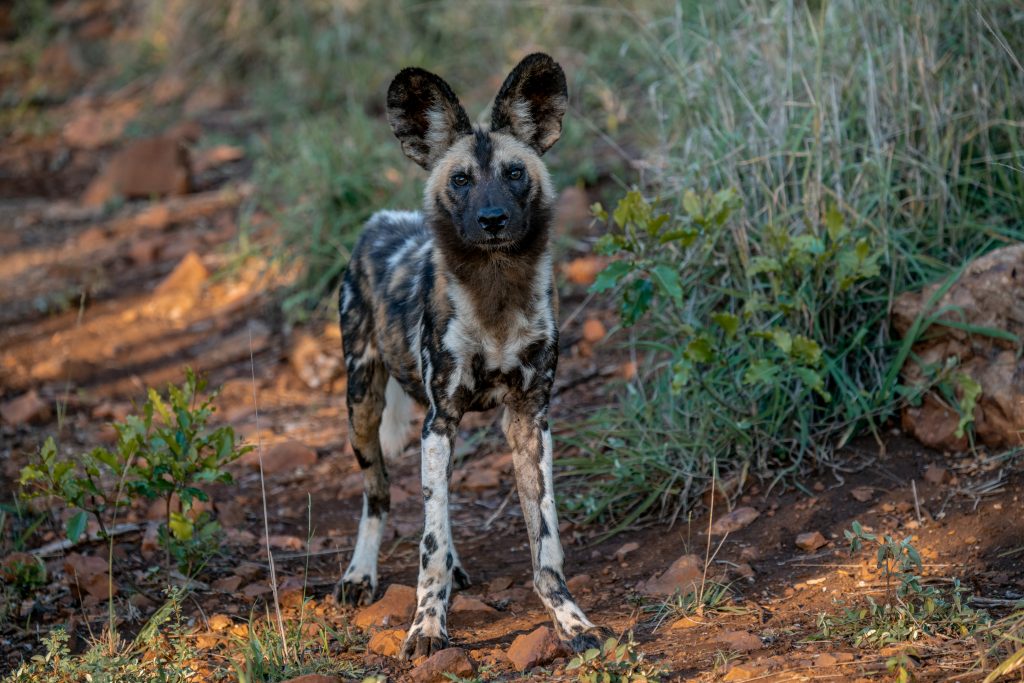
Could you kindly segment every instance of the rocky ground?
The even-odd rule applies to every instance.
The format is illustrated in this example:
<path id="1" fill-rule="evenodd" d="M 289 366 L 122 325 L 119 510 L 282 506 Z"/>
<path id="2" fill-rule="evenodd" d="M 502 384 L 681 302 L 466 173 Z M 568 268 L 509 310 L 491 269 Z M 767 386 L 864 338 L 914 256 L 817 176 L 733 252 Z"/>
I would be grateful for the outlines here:
<path id="1" fill-rule="evenodd" d="M 238 255 L 239 215 L 252 206 L 251 161 L 239 142 L 252 132 L 247 107 L 230 93 L 195 90 L 169 76 L 101 95 L 75 89 L 84 77 L 71 46 L 60 43 L 45 51 L 40 72 L 4 78 L 47 78 L 67 91 L 42 110 L 46 126 L 12 128 L 0 148 L 0 481 L 10 502 L 20 469 L 48 434 L 72 449 L 113 441 L 110 421 L 124 419 L 148 387 L 180 380 L 185 364 L 204 372 L 220 391 L 217 418 L 262 447 L 269 540 L 265 531 L 256 451 L 234 466 L 236 484 L 211 487 L 212 509 L 228 533 L 222 554 L 206 569 L 183 608 L 202 665 L 212 671 L 272 595 L 265 553 L 267 539 L 276 557 L 279 599 L 288 616 L 303 610 L 315 626 L 352 634 L 352 644 L 337 655 L 395 680 L 434 680 L 433 667 L 486 679 L 576 680 L 531 589 L 527 541 L 496 413 L 474 416 L 462 426 L 452 505 L 456 543 L 474 585 L 454 598 L 450 622 L 454 650 L 413 670 L 392 657 L 413 609 L 420 507 L 416 446 L 391 467 L 393 514 L 383 552 L 380 602 L 365 609 L 340 608 L 327 596 L 354 543 L 361 497 L 361 477 L 346 444 L 339 334 L 333 320 L 292 328 L 280 315 L 277 297 L 293 276 L 258 253 Z M 882 444 L 864 439 L 845 450 L 841 465 L 795 487 L 752 481 L 730 501 L 716 499 L 713 513 L 632 530 L 601 542 L 601 525 L 562 524 L 570 585 L 591 617 L 619 634 L 632 632 L 645 659 L 667 672 L 665 680 L 848 680 L 888 678 L 887 662 L 899 655 L 917 680 L 976 680 L 984 666 L 985 645 L 973 638 L 924 637 L 911 644 L 872 649 L 822 637 L 817 616 L 841 611 L 836 602 L 883 596 L 887 588 L 868 553 L 850 557 L 842 533 L 856 520 L 878 532 L 910 537 L 923 556 L 925 582 L 940 586 L 959 577 L 979 607 L 996 614 L 1024 596 L 1024 531 L 1019 523 L 1022 476 L 1010 460 L 984 451 L 961 457 L 924 450 L 894 430 Z M 615 342 L 604 337 L 614 317 L 584 295 L 594 264 L 563 240 L 561 377 L 551 414 L 557 433 L 571 432 L 575 421 L 614 399 L 617 383 L 632 373 Z M 51 581 L 0 625 L 0 671 L 40 650 L 39 635 L 58 623 L 68 623 L 79 647 L 107 621 L 106 545 L 84 542 L 71 548 L 42 551 Z M 147 528 L 163 512 L 136 505 L 113 546 L 113 585 L 120 628 L 136 631 L 162 600 L 163 574 L 147 571 L 160 560 Z M 694 616 L 662 608 L 676 590 L 713 586 L 711 580 L 729 585 L 729 596 L 715 609 Z M 587 198 L 571 191 L 562 198 L 561 228 L 567 236 Z M 177 115 L 152 137 L 132 137 L 132 126 L 168 110 Z M 273 235 L 272 220 L 252 210 L 245 212 L 254 235 Z M 36 551 L 60 537 L 44 527 L 31 538 Z M 100 16 L 76 22 L 77 31 L 105 32 Z"/>

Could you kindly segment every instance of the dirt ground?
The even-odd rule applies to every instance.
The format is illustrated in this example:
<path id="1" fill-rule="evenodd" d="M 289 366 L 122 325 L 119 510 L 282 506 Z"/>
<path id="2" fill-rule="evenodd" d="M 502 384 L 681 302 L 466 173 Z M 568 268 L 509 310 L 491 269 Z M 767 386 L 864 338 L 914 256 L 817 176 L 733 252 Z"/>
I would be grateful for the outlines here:
<path id="1" fill-rule="evenodd" d="M 332 320 L 293 329 L 284 322 L 276 298 L 291 276 L 258 254 L 235 259 L 240 209 L 252 200 L 251 159 L 219 140 L 246 137 L 250 123 L 243 105 L 226 97 L 188 117 L 195 178 L 188 194 L 96 208 L 81 202 L 92 181 L 128 139 L 124 132 L 95 144 L 70 135 L 88 114 L 115 121 L 120 112 L 154 106 L 152 88 L 127 88 L 108 96 L 61 99 L 44 111 L 49 126 L 37 132 L 12 132 L 0 147 L 0 403 L 10 408 L 0 426 L 0 486 L 6 503 L 15 495 L 18 472 L 48 434 L 72 449 L 111 442 L 110 420 L 122 419 L 148 387 L 181 380 L 185 364 L 207 373 L 212 387 L 223 385 L 217 415 L 272 459 L 275 444 L 296 441 L 315 450 L 315 460 L 299 468 L 273 461 L 266 482 L 266 504 L 284 605 L 294 612 L 305 587 L 310 609 L 326 622 L 344 628 L 356 610 L 336 607 L 328 595 L 354 543 L 362 492 L 359 470 L 345 442 L 344 378 L 339 371 L 340 339 Z M 842 533 L 855 519 L 876 531 L 912 537 L 924 557 L 926 579 L 937 584 L 957 576 L 991 613 L 1024 596 L 1024 527 L 1019 523 L 1023 478 L 1002 459 L 982 454 L 956 457 L 927 451 L 893 431 L 882 446 L 871 440 L 859 440 L 842 454 L 845 466 L 807 481 L 807 491 L 752 480 L 732 502 L 717 501 L 716 518 L 730 506 L 750 507 L 761 513 L 750 525 L 707 543 L 708 515 L 636 529 L 595 544 L 605 528 L 562 523 L 568 575 L 587 614 L 619 634 L 633 630 L 641 653 L 669 672 L 667 680 L 852 680 L 889 678 L 886 661 L 904 649 L 917 680 L 977 680 L 982 649 L 972 640 L 927 639 L 878 651 L 815 638 L 819 613 L 838 610 L 833 602 L 886 590 L 867 555 L 850 558 Z M 505 655 L 511 641 L 548 621 L 531 590 L 526 535 L 495 413 L 467 419 L 461 433 L 451 509 L 457 545 L 474 586 L 464 593 L 486 604 L 453 613 L 451 639 L 475 658 L 487 680 L 520 677 Z M 269 598 L 260 481 L 252 456 L 235 466 L 236 485 L 211 488 L 215 512 L 227 531 L 227 542 L 184 607 L 199 646 L 215 660 L 231 633 Z M 563 347 L 552 417 L 556 432 L 567 432 L 594 408 L 614 400 L 622 364 L 615 340 L 591 344 L 582 337 L 586 319 L 615 320 L 585 296 L 585 287 L 561 278 Z M 39 651 L 39 635 L 58 623 L 70 623 L 81 644 L 106 623 L 106 603 L 87 597 L 79 602 L 65 577 L 63 556 L 46 556 L 53 584 L 0 627 L 0 671 Z M 688 553 L 709 561 L 709 573 L 729 582 L 736 596 L 729 611 L 711 613 L 685 627 L 671 619 L 657 626 L 640 596 L 646 582 Z M 420 513 L 417 447 L 411 442 L 402 461 L 391 464 L 393 512 L 382 558 L 381 592 L 391 584 L 414 585 Z M 160 603 L 161 578 L 138 552 L 148 514 L 138 506 L 123 519 L 137 528 L 118 536 L 114 549 L 118 612 L 127 630 L 137 627 Z M 351 651 L 340 655 L 399 680 L 409 668 L 386 656 Z M 562 656 L 524 676 L 529 680 L 573 680 Z M 798 534 L 819 531 L 827 543 L 812 552 L 796 547 Z M 256 232 L 273 233 L 268 217 L 251 215 Z M 74 552 L 105 555 L 105 545 L 82 543 Z M 33 538 L 40 546 L 59 537 L 45 528 Z M 564 246 L 562 263 L 581 255 Z"/>

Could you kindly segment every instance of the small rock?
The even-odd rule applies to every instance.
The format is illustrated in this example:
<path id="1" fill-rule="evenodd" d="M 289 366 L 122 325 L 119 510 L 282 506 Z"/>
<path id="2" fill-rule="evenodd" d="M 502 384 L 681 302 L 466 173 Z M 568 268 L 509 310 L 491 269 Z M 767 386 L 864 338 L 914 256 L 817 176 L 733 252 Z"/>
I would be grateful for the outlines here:
<path id="1" fill-rule="evenodd" d="M 571 593 L 575 594 L 578 592 L 589 590 L 593 583 L 592 577 L 588 574 L 581 574 L 570 578 L 567 582 L 567 586 Z"/>
<path id="2" fill-rule="evenodd" d="M 747 526 L 757 519 L 760 515 L 759 511 L 751 507 L 739 507 L 714 521 L 710 530 L 712 535 L 723 535 L 737 531 Z"/>
<path id="3" fill-rule="evenodd" d="M 382 656 L 391 657 L 396 657 L 398 656 L 406 636 L 406 631 L 401 629 L 388 629 L 376 632 L 370 639 L 367 646 L 368 651 Z"/>
<path id="4" fill-rule="evenodd" d="M 724 681 L 745 681 L 760 675 L 764 672 L 761 668 L 757 667 L 750 663 L 735 663 L 731 665 L 727 673 L 721 680 Z"/>
<path id="5" fill-rule="evenodd" d="M 935 485 L 940 485 L 949 481 L 950 477 L 949 471 L 943 466 L 936 464 L 931 464 L 926 467 L 923 475 L 926 482 Z"/>
<path id="6" fill-rule="evenodd" d="M 693 616 L 685 616 L 673 622 L 670 626 L 670 630 L 683 630 L 692 628 L 703 625 L 705 621 Z"/>
<path id="7" fill-rule="evenodd" d="M 293 333 L 289 355 L 289 362 L 295 372 L 306 385 L 313 389 L 330 386 L 333 381 L 342 375 L 341 349 L 339 345 L 328 348 L 312 335 L 305 331 L 300 330 Z"/>
<path id="8" fill-rule="evenodd" d="M 582 329 L 582 336 L 584 340 L 592 344 L 600 341 L 606 336 L 606 329 L 602 322 L 595 318 L 589 318 L 584 323 Z"/>
<path id="9" fill-rule="evenodd" d="M 808 552 L 812 552 L 826 545 L 828 541 L 819 531 L 805 532 L 798 535 L 795 541 L 797 547 Z"/>
<path id="10" fill-rule="evenodd" d="M 815 666 L 820 667 L 828 667 L 835 666 L 838 662 L 837 658 L 828 653 L 821 653 L 815 659 Z"/>
<path id="11" fill-rule="evenodd" d="M 563 266 L 563 271 L 567 279 L 574 284 L 586 286 L 590 286 L 595 281 L 597 276 L 604 268 L 607 264 L 607 260 L 596 256 L 584 256 L 586 257 L 576 258 Z"/>
<path id="12" fill-rule="evenodd" d="M 220 631 L 225 630 L 231 627 L 233 622 L 230 617 L 224 614 L 215 614 L 208 618 L 208 626 L 211 631 Z"/>
<path id="13" fill-rule="evenodd" d="M 353 619 L 353 624 L 364 629 L 373 626 L 380 626 L 405 625 L 413 616 L 416 605 L 416 589 L 411 587 L 398 584 L 391 584 L 381 599 L 369 606 L 359 611 Z"/>
<path id="14" fill-rule="evenodd" d="M 556 658 L 568 654 L 564 646 L 552 629 L 546 626 L 541 626 L 530 633 L 516 637 L 507 651 L 507 657 L 517 671 L 521 672 L 537 666 L 551 662 Z"/>
<path id="15" fill-rule="evenodd" d="M 240 586 L 242 581 L 242 577 L 237 575 L 229 575 L 229 576 L 218 579 L 212 582 L 211 587 L 215 590 L 226 593 L 234 593 Z"/>
<path id="16" fill-rule="evenodd" d="M 140 547 L 140 552 L 143 558 L 148 560 L 154 556 L 159 549 L 159 523 L 156 521 L 151 521 L 147 523 Z"/>
<path id="17" fill-rule="evenodd" d="M 716 637 L 715 642 L 723 646 L 723 649 L 742 652 L 746 652 L 761 649 L 764 645 L 759 637 L 747 631 L 728 631 Z"/>
<path id="18" fill-rule="evenodd" d="M 736 574 L 738 576 L 745 579 L 753 579 L 756 573 L 749 563 L 740 563 L 735 566 L 733 570 Z"/>
<path id="19" fill-rule="evenodd" d="M 0 405 L 0 416 L 4 423 L 17 426 L 32 423 L 45 422 L 50 416 L 49 404 L 41 399 L 34 388 L 18 397 Z"/>
<path id="20" fill-rule="evenodd" d="M 512 577 L 504 576 L 500 576 L 491 580 L 488 584 L 487 588 L 489 593 L 499 592 L 508 589 L 513 585 L 514 581 Z"/>
<path id="21" fill-rule="evenodd" d="M 108 573 L 109 564 L 106 559 L 96 556 L 87 556 L 76 553 L 72 553 L 65 558 L 64 569 L 69 587 L 82 599 L 87 595 L 96 600 L 106 600 L 112 595 L 117 595 L 117 583 L 112 581 Z"/>
<path id="22" fill-rule="evenodd" d="M 476 665 L 463 648 L 447 648 L 434 654 L 413 669 L 409 674 L 409 680 L 415 683 L 449 683 L 452 679 L 445 674 L 453 674 L 458 677 L 470 677 L 476 673 Z"/>
<path id="23" fill-rule="evenodd" d="M 635 542 L 627 542 L 617 549 L 614 554 L 615 559 L 621 563 L 627 555 L 639 549 L 640 547 L 639 543 Z"/>
<path id="24" fill-rule="evenodd" d="M 148 198 L 154 196 L 181 195 L 186 194 L 191 190 L 191 166 L 187 150 L 178 139 L 160 137 L 134 141 L 113 156 L 102 172 L 91 182 L 82 198 L 82 203 L 87 206 L 101 206 L 115 196 L 130 198 Z"/>
<path id="25" fill-rule="evenodd" d="M 859 502 L 868 502 L 874 497 L 874 489 L 867 486 L 860 486 L 851 490 L 851 496 Z"/>
<path id="26" fill-rule="evenodd" d="M 282 681 L 282 683 L 343 683 L 343 679 L 337 676 L 318 674 L 307 674 L 298 677 Z"/>
<path id="27" fill-rule="evenodd" d="M 672 596 L 677 590 L 683 595 L 693 592 L 698 589 L 704 575 L 704 567 L 703 560 L 695 555 L 690 554 L 681 556 L 660 576 L 653 577 L 644 584 L 641 591 L 648 595 Z"/>
<path id="28" fill-rule="evenodd" d="M 264 474 L 268 475 L 300 467 L 310 467 L 316 463 L 317 456 L 316 451 L 308 446 L 297 441 L 287 441 L 270 446 L 262 455 L 263 468 Z M 258 450 L 251 450 L 238 460 L 242 464 L 258 470 L 260 462 L 260 456 Z"/>
<path id="29" fill-rule="evenodd" d="M 241 147 L 223 144 L 201 150 L 197 153 L 194 162 L 194 171 L 198 174 L 225 164 L 241 160 L 245 157 L 245 150 Z"/>
<path id="30" fill-rule="evenodd" d="M 296 536 L 295 535 L 272 535 L 268 537 L 263 537 L 260 542 L 261 548 L 265 554 L 267 545 L 274 549 L 297 551 L 302 550 L 305 545 L 304 541 Z"/>
<path id="31" fill-rule="evenodd" d="M 456 627 L 476 626 L 494 619 L 500 616 L 500 612 L 477 598 L 458 593 L 454 599 L 448 613 L 449 622 Z"/>

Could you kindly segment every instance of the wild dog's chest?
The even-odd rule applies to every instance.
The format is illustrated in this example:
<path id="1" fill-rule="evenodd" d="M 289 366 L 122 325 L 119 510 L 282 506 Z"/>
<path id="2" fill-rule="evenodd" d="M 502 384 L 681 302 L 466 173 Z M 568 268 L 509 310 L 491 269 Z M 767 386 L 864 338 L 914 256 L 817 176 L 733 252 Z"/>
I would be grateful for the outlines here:
<path id="1" fill-rule="evenodd" d="M 482 409 L 501 403 L 509 392 L 525 392 L 540 382 L 550 382 L 554 372 L 555 359 L 550 351 L 557 346 L 551 308 L 539 307 L 531 311 L 509 311 L 502 319 L 502 324 L 495 329 L 485 326 L 471 310 L 456 310 L 449 320 L 440 339 L 442 350 L 448 361 L 446 371 L 445 392 L 449 398 L 458 398 L 470 409 Z"/>

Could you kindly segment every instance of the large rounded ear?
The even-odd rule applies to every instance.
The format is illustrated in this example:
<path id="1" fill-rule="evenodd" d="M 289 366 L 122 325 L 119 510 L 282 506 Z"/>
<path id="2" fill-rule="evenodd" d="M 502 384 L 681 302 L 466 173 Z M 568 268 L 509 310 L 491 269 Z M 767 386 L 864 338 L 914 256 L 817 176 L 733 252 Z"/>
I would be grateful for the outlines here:
<path id="1" fill-rule="evenodd" d="M 449 85 L 438 76 L 419 68 L 405 68 L 397 75 L 390 85 L 387 97 L 387 117 L 393 131 L 400 142 L 404 153 L 415 162 L 429 170 L 458 138 L 472 132 L 470 120 Z"/>
<path id="2" fill-rule="evenodd" d="M 492 112 L 491 131 L 509 133 L 542 154 L 558 140 L 561 134 L 563 116 L 567 108 L 568 98 L 565 75 L 560 66 L 547 54 L 535 53 L 524 58 L 506 78 L 495 100 Z"/>

